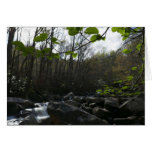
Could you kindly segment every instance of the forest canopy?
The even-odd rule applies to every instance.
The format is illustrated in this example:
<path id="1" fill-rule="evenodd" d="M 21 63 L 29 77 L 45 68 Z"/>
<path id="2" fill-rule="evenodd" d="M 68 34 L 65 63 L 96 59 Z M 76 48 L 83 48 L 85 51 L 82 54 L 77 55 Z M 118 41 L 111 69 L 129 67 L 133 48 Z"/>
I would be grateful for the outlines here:
<path id="1" fill-rule="evenodd" d="M 71 91 L 78 95 L 89 95 L 97 93 L 101 96 L 131 96 L 138 95 L 144 92 L 144 41 L 145 29 L 142 27 L 106 27 L 108 28 L 97 27 L 36 27 L 29 31 L 28 36 L 25 36 L 25 27 L 9 27 L 7 31 L 8 35 L 7 51 L 8 65 L 8 96 L 22 97 L 27 98 L 33 98 L 35 94 L 56 94 L 63 95 Z M 116 33 L 120 35 L 122 43 L 116 50 L 108 50 L 104 45 L 105 42 L 106 44 L 108 32 Z M 116 41 L 112 40 L 111 47 Z M 97 43 L 100 44 L 97 48 Z"/>

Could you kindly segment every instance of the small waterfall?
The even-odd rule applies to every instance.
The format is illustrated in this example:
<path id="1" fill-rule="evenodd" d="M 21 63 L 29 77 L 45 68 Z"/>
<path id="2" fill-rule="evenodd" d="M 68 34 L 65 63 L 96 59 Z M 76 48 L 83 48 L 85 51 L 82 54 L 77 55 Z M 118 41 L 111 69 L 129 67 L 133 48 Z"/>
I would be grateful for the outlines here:
<path id="1" fill-rule="evenodd" d="M 41 122 L 41 120 L 46 119 L 50 117 L 47 112 L 47 107 L 48 103 L 37 103 L 37 106 L 39 106 L 33 109 L 33 114 L 34 114 L 36 119 L 37 119 L 38 122 Z"/>
<path id="2" fill-rule="evenodd" d="M 8 117 L 7 118 L 7 125 L 10 126 L 14 126 L 19 125 L 19 123 L 23 121 L 23 118 L 18 118 L 14 116 L 10 116 Z"/>
<path id="3" fill-rule="evenodd" d="M 36 108 L 35 106 L 35 108 L 31 108 L 25 109 L 21 111 L 20 112 L 20 117 L 12 116 L 7 117 L 7 124 L 10 125 L 19 125 L 23 120 L 24 122 L 24 119 L 26 116 L 33 115 L 39 124 L 42 120 L 46 119 L 50 117 L 47 112 L 47 110 L 48 102 L 46 103 L 35 103 Z"/>

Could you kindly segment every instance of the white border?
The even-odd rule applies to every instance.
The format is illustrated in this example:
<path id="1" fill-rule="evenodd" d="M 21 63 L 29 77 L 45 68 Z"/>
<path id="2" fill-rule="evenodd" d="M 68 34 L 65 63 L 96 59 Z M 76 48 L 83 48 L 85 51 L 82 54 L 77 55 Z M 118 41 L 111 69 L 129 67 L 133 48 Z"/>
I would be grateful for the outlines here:
<path id="1" fill-rule="evenodd" d="M 87 1 L 78 0 L 73 1 L 69 0 L 56 0 L 52 1 L 48 0 L 39 1 L 25 0 L 6 0 L 0 3 L 0 82 L 0 144 L 1 142 L 0 151 L 22 152 L 33 151 L 40 152 L 45 151 L 63 152 L 61 151 L 72 152 L 77 152 L 81 151 L 94 152 L 102 151 L 107 152 L 130 152 L 135 151 L 141 152 L 145 151 L 147 152 L 152 151 L 151 141 L 152 141 L 152 89 L 152 82 L 149 80 L 146 81 L 146 126 L 73 126 L 32 126 L 12 127 L 6 126 L 6 27 L 9 26 L 101 26 L 146 26 L 147 51 L 150 63 L 152 65 L 152 27 L 150 14 L 152 14 L 150 1 L 128 0 L 124 1 L 120 0 L 111 1 L 109 0 L 103 1 L 99 0 Z"/>

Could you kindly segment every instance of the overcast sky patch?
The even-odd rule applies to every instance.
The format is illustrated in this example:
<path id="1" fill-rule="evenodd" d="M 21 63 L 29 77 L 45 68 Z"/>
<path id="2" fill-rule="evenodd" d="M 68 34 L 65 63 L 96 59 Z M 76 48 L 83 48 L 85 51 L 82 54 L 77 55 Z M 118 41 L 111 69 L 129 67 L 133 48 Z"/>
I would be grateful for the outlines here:
<path id="1" fill-rule="evenodd" d="M 106 35 L 106 40 L 104 41 L 100 40 L 102 41 L 97 41 L 94 43 L 92 43 L 91 47 L 95 49 L 95 52 L 102 52 L 102 50 L 105 50 L 107 52 L 113 51 L 114 50 L 115 51 L 121 47 L 123 43 L 122 38 L 120 34 L 116 32 L 112 32 L 110 27 Z M 23 27 L 22 30 L 21 41 L 25 44 L 27 44 L 27 40 L 28 42 L 30 39 L 31 44 L 34 36 L 34 34 L 36 27 Z M 101 27 L 103 28 L 98 28 L 101 35 L 102 34 L 103 34 L 107 27 Z"/>

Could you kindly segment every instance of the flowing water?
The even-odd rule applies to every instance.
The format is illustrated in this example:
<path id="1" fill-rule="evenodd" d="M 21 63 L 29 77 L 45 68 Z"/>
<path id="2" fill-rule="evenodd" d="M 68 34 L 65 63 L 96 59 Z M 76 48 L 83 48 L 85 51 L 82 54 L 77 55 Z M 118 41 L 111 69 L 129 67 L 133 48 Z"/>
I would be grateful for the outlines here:
<path id="1" fill-rule="evenodd" d="M 33 115 L 37 122 L 40 123 L 41 121 L 50 117 L 47 112 L 47 107 L 48 103 L 36 103 L 35 106 L 36 106 L 35 108 L 31 108 L 20 111 L 20 117 L 12 116 L 7 117 L 7 125 L 14 126 L 14 125 L 18 125 L 24 120 L 26 116 Z"/>

